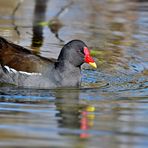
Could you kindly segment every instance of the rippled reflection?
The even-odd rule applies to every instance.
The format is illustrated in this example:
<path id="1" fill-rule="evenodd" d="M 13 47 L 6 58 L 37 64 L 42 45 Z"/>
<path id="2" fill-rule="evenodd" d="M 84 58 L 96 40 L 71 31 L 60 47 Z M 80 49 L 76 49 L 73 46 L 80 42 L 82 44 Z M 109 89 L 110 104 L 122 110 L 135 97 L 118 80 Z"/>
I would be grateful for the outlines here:
<path id="1" fill-rule="evenodd" d="M 12 87 L 0 86 L 0 147 L 46 147 L 67 148 L 65 147 L 86 148 L 116 148 L 120 147 L 137 148 L 146 148 L 148 144 L 148 119 L 147 115 L 148 109 L 147 105 L 148 91 L 148 65 L 147 61 L 148 33 L 148 2 L 143 0 L 136 1 L 120 0 L 108 0 L 104 1 L 90 0 L 73 1 L 65 0 L 45 0 L 47 1 L 35 0 L 32 1 L 28 0 L 23 1 L 13 0 L 0 0 L 0 35 L 16 43 L 26 47 L 31 47 L 39 54 L 48 58 L 57 58 L 63 44 L 74 38 L 84 40 L 91 50 L 92 57 L 93 55 L 98 66 L 97 70 L 91 69 L 86 65 L 83 66 L 82 75 L 82 83 L 80 88 L 69 88 L 45 90 L 25 89 Z"/>

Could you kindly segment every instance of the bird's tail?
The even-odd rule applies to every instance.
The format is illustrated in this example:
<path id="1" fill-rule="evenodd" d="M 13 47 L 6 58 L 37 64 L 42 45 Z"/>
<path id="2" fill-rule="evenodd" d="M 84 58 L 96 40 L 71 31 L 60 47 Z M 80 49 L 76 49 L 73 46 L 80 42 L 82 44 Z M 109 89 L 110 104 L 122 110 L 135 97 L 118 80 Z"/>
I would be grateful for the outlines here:
<path id="1" fill-rule="evenodd" d="M 0 35 L 0 50 L 1 50 L 7 45 L 8 41 L 2 37 Z"/>
<path id="2" fill-rule="evenodd" d="M 3 69 L 3 64 L 2 60 L 3 54 L 2 54 L 5 49 L 6 49 L 8 45 L 8 41 L 7 40 L 0 36 L 0 69 Z"/>
<path id="3" fill-rule="evenodd" d="M 6 76 L 6 72 L 3 66 L 0 64 L 0 83 L 4 82 L 5 76 Z"/>

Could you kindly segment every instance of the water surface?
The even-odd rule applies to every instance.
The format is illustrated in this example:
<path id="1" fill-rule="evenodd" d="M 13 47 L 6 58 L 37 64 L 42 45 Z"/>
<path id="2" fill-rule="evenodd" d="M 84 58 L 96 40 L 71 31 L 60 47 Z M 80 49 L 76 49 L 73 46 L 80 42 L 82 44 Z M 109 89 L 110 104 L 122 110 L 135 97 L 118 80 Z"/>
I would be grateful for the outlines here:
<path id="1" fill-rule="evenodd" d="M 0 35 L 11 41 L 31 49 L 37 54 L 50 58 L 57 58 L 63 44 L 73 39 L 81 39 L 90 47 L 92 56 L 94 56 L 98 66 L 97 70 L 91 69 L 86 65 L 83 66 L 82 75 L 82 83 L 80 88 L 43 89 L 27 89 L 3 86 L 0 87 L 0 147 L 35 147 L 70 148 L 114 148 L 118 147 L 139 148 L 146 148 L 148 144 L 148 119 L 147 115 L 148 111 L 148 63 L 147 59 L 148 55 L 148 3 L 145 1 L 130 1 L 126 0 L 114 1 L 95 1 L 83 0 L 79 1 L 59 0 L 45 0 L 44 3 L 40 0 L 34 1 L 24 0 L 26 1 L 12 0 L 0 0 Z"/>

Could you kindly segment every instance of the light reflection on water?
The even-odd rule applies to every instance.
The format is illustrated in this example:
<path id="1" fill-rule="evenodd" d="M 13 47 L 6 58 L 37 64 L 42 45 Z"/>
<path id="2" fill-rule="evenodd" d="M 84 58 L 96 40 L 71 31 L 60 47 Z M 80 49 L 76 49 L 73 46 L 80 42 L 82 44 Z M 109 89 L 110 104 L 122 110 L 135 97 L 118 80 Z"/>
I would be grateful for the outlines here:
<path id="1" fill-rule="evenodd" d="M 108 87 L 102 87 L 99 89 L 84 88 L 80 89 L 68 89 L 46 90 L 37 90 L 19 89 L 12 88 L 5 90 L 5 94 L 1 94 L 1 99 L 0 110 L 1 114 L 0 123 L 1 121 L 0 129 L 2 130 L 1 134 L 3 141 L 0 145 L 9 144 L 16 146 L 48 146 L 50 145 L 60 147 L 73 147 L 72 144 L 77 143 L 85 147 L 91 147 L 89 146 L 97 147 L 98 143 L 102 147 L 116 146 L 124 145 L 125 146 L 131 145 L 136 147 L 147 146 L 147 126 L 148 122 L 147 115 L 148 110 L 147 107 L 146 87 L 143 91 L 138 88 L 136 94 L 142 94 L 136 97 L 133 90 L 119 91 L 107 91 Z M 85 141 L 81 140 L 85 138 Z"/>
<path id="2" fill-rule="evenodd" d="M 0 87 L 0 147 L 32 147 L 30 146 L 39 147 L 79 147 L 104 148 L 108 147 L 113 148 L 119 147 L 138 148 L 146 148 L 148 144 L 148 119 L 147 115 L 148 111 L 148 101 L 147 56 L 148 31 L 147 2 L 143 2 L 113 1 L 85 1 L 69 3 L 67 0 L 62 1 L 47 1 L 46 7 L 42 8 L 42 13 L 34 13 L 37 12 L 38 5 L 36 5 L 36 11 L 33 12 L 35 1 L 31 1 L 27 0 L 21 3 L 19 8 L 15 13 L 15 20 L 12 16 L 12 6 L 16 4 L 16 1 L 6 0 L 8 2 L 0 1 L 1 5 L 0 28 L 0 34 L 10 40 L 25 46 L 30 47 L 38 54 L 49 57 L 56 58 L 63 44 L 60 39 L 67 41 L 74 38 L 82 39 L 91 47 L 93 56 L 95 56 L 98 66 L 98 70 L 90 70 L 86 65 L 82 71 L 82 85 L 80 89 L 72 88 L 55 89 L 45 90 L 25 89 L 10 87 Z M 37 23 L 45 20 L 47 21 L 55 19 L 54 16 L 56 16 L 57 22 L 63 24 L 58 28 L 51 28 L 51 26 L 38 26 Z M 60 15 L 59 9 L 62 10 Z M 9 5 L 13 2 L 13 5 Z"/>
<path id="3" fill-rule="evenodd" d="M 26 146 L 30 145 L 34 146 L 43 146 L 50 145 L 54 146 L 73 147 L 72 144 L 81 144 L 85 147 L 91 147 L 89 146 L 97 147 L 99 143 L 99 145 L 103 147 L 110 146 L 110 143 L 114 148 L 115 144 L 119 146 L 123 144 L 125 146 L 129 145 L 136 146 L 146 146 L 147 142 L 147 126 L 148 122 L 147 115 L 148 110 L 147 107 L 147 97 L 136 97 L 138 98 L 131 97 L 119 98 L 119 94 L 109 93 L 104 93 L 94 92 L 89 89 L 78 90 L 74 89 L 63 90 L 59 89 L 60 90 L 48 90 L 49 92 L 46 97 L 44 96 L 37 97 L 37 100 L 30 96 L 34 94 L 35 90 L 29 91 L 33 93 L 31 94 L 29 92 L 30 97 L 27 96 L 28 90 L 22 90 L 20 91 L 26 92 L 26 96 L 23 96 L 22 99 L 18 98 L 13 99 L 13 101 L 10 97 L 8 99 L 6 95 L 1 96 L 0 113 L 1 111 L 0 117 L 1 126 L 0 124 L 1 134 L 1 145 L 9 145 L 9 141 L 11 144 L 11 146 L 20 146 L 18 145 Z M 38 90 L 40 96 L 44 90 Z M 11 91 L 6 92 L 11 94 Z M 85 138 L 85 141 L 81 140 Z"/>

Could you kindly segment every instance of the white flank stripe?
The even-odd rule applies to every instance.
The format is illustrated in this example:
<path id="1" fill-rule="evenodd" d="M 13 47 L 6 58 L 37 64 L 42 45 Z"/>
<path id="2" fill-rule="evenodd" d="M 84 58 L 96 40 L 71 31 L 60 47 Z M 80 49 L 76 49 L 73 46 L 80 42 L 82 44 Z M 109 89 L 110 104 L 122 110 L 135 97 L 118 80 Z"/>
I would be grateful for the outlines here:
<path id="1" fill-rule="evenodd" d="M 17 73 L 17 72 L 22 74 L 31 75 L 41 75 L 41 73 L 31 73 L 23 71 L 17 71 L 14 69 L 7 66 L 3 66 L 7 69 L 8 72 L 13 73 Z"/>

